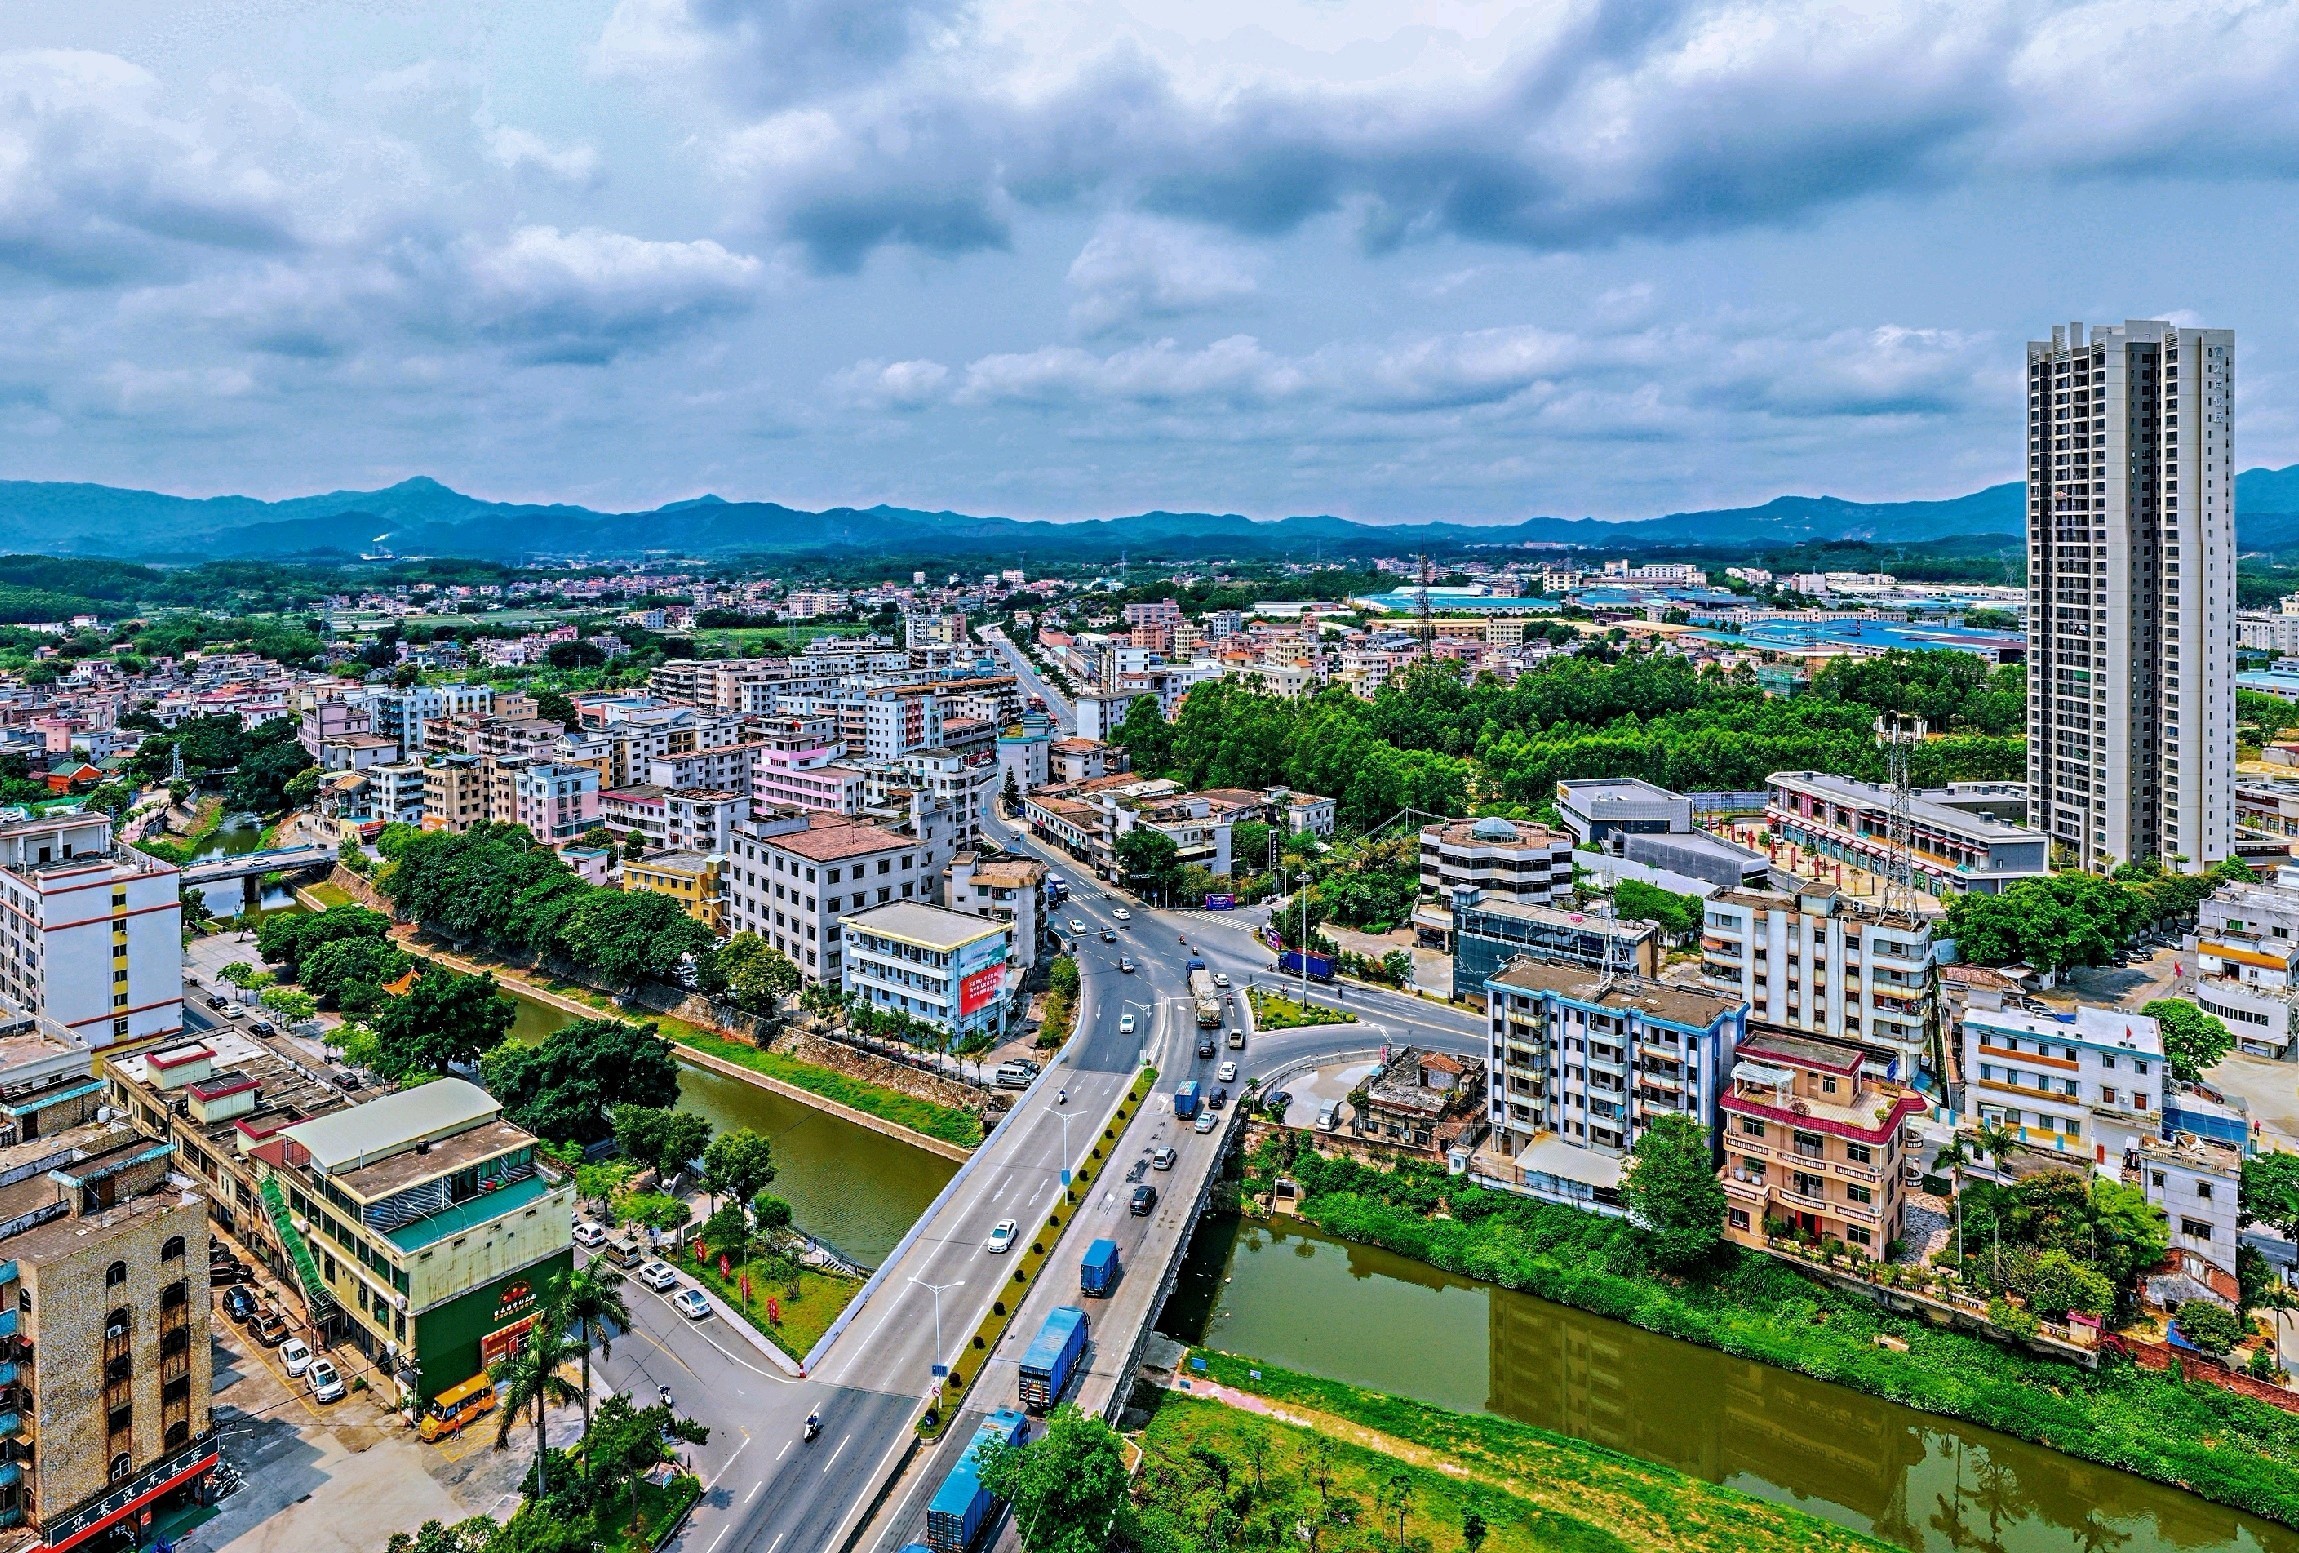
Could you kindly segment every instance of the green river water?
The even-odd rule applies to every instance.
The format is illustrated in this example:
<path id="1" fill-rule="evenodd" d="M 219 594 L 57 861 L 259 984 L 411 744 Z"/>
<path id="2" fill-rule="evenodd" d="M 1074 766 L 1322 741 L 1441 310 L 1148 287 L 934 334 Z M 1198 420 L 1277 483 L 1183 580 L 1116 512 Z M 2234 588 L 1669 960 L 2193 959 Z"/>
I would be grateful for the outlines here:
<path id="1" fill-rule="evenodd" d="M 957 1169 L 957 1163 L 736 1079 L 682 1064 L 681 1107 L 702 1114 L 719 1131 L 745 1126 L 772 1139 L 778 1177 L 772 1189 L 792 1203 L 795 1224 L 851 1257 L 875 1267 L 887 1256 Z M 507 987 L 519 1010 L 510 1039 L 534 1045 L 576 1017 Z"/>
<path id="2" fill-rule="evenodd" d="M 2146 1553 L 2159 1549 L 2299 1553 L 2299 1532 L 1996 1433 L 1447 1273 L 1289 1221 L 1273 1226 L 1210 1217 L 1200 1229 L 1159 1327 L 1176 1338 L 1459 1410 L 1493 1412 L 1745 1490 L 1924 1553 Z"/>

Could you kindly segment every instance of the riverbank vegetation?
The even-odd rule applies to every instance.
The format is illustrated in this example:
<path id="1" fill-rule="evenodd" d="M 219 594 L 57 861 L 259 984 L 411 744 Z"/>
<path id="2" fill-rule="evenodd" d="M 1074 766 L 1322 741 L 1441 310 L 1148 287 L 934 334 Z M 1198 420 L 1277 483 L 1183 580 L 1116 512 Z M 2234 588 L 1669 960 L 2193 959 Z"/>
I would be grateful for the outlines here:
<path id="1" fill-rule="evenodd" d="M 1919 784 L 2024 774 L 2024 671 L 2015 666 L 1992 669 L 1965 652 L 1892 652 L 1873 659 L 1838 659 L 1816 674 L 1806 695 L 1768 697 L 1750 674 L 1696 669 L 1680 656 L 1632 648 L 1610 663 L 1603 646 L 1504 685 L 1489 675 L 1467 683 L 1455 664 L 1423 663 L 1391 678 L 1370 702 L 1339 686 L 1300 701 L 1272 697 L 1232 680 L 1194 688 L 1172 723 L 1130 715 L 1116 733 L 1144 772 L 1174 776 L 1191 788 L 1284 786 L 1335 796 L 1344 829 L 1369 830 L 1408 807 L 1445 815 L 1466 813 L 1471 800 L 1530 806 L 1549 803 L 1561 778 L 1639 777 L 1679 791 L 1758 788 L 1776 770 L 1816 769 L 1878 781 L 1885 774 L 1872 723 L 1884 711 L 1924 716 L 1933 735 L 1913 751 L 1911 776 Z"/>
<path id="2" fill-rule="evenodd" d="M 673 1032 L 677 1044 L 792 1085 L 814 1095 L 946 1143 L 970 1149 L 983 1139 L 982 1121 L 974 1113 L 880 1086 L 789 1056 L 682 1022 Z"/>
<path id="3" fill-rule="evenodd" d="M 2299 1526 L 2299 1417 L 2257 1401 L 2104 1354 L 2095 1373 L 1882 1311 L 1864 1296 L 1809 1278 L 1771 1257 L 1723 1245 L 1702 1267 L 1664 1276 L 1648 1234 L 1628 1222 L 1475 1186 L 1429 1166 L 1382 1171 L 1312 1153 L 1297 1135 L 1283 1133 L 1264 1144 L 1251 1161 L 1247 1192 L 1265 1190 L 1281 1173 L 1301 1185 L 1303 1217 L 1330 1233 L 1674 1337 L 1987 1427 L 2165 1483 L 2289 1524 Z"/>
<path id="4" fill-rule="evenodd" d="M 1813 1516 L 1575 1439 L 1489 1414 L 1464 1414 L 1220 1353 L 1200 1352 L 1204 1378 L 1264 1400 L 1299 1422 L 1263 1419 L 1238 1407 L 1167 1392 L 1142 1437 L 1146 1458 L 1138 1497 L 1148 1511 L 1166 1514 L 1193 1528 L 1224 1511 L 1247 1525 L 1331 1524 L 1335 1500 L 1356 1506 L 1355 1520 L 1368 1521 L 1386 1485 L 1402 1471 L 1414 1487 L 1409 1526 L 1435 1549 L 1472 1548 L 1469 1515 L 1485 1524 L 1487 1549 L 1681 1549 L 1691 1553 L 1763 1553 L 1767 1550 L 1878 1549 L 1884 1544 Z M 1262 1545 L 1249 1536 L 1206 1547 Z"/>

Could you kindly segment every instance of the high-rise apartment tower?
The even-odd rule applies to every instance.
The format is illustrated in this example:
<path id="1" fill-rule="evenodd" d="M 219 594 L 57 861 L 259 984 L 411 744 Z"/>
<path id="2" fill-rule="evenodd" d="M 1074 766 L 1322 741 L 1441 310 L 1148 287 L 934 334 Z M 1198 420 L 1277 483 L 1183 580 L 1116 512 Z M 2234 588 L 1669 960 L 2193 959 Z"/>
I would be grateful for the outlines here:
<path id="1" fill-rule="evenodd" d="M 2233 332 L 2136 319 L 2117 326 L 2068 325 L 2027 346 L 2029 606 L 2028 775 L 2031 825 L 2048 832 L 2059 855 L 2091 870 L 2152 857 L 2184 871 L 2199 871 L 2233 854 L 2235 568 L 2232 430 Z"/>

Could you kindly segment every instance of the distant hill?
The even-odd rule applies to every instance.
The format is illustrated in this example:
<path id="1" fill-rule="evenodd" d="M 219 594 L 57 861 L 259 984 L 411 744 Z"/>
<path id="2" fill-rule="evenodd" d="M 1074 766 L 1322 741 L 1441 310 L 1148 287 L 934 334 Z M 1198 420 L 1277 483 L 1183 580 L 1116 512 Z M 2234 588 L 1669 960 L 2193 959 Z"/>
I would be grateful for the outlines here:
<path id="1" fill-rule="evenodd" d="M 162 560 L 355 556 L 380 544 L 401 555 L 438 555 L 512 561 L 541 556 L 627 557 L 647 554 L 797 558 L 879 555 L 890 559 L 1092 561 L 1127 553 L 1139 559 L 1361 558 L 1415 551 L 1543 543 L 1625 550 L 1861 541 L 1917 543 L 1960 536 L 2018 534 L 2023 527 L 2023 486 L 2007 483 L 1946 500 L 1862 504 L 1833 497 L 1784 496 L 1757 507 L 1675 513 L 1626 522 L 1536 517 L 1510 524 L 1367 524 L 1321 515 L 1258 521 L 1234 514 L 1164 512 L 1057 523 L 880 506 L 813 511 L 706 496 L 640 512 L 603 512 L 575 505 L 492 503 L 420 477 L 377 491 L 342 491 L 270 502 L 236 495 L 198 499 L 81 483 L 0 482 L 0 553 Z M 2281 547 L 2299 539 L 2299 467 L 2248 470 L 2236 482 L 2244 542 Z"/>

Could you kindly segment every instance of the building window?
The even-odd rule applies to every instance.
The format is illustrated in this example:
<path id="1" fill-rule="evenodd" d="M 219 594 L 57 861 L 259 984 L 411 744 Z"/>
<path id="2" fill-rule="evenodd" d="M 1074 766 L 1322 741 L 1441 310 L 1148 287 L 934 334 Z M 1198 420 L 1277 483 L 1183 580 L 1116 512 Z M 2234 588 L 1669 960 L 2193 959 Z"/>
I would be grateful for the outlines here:
<path id="1" fill-rule="evenodd" d="M 160 1259 L 164 1261 L 180 1260 L 186 1255 L 186 1242 L 183 1236 L 170 1237 L 163 1245 Z"/>
<path id="2" fill-rule="evenodd" d="M 107 1268 L 105 1275 L 105 1285 L 107 1289 L 118 1287 L 126 1282 L 128 1274 L 125 1261 L 116 1261 Z"/>
<path id="3" fill-rule="evenodd" d="M 133 1472 L 132 1456 L 124 1451 L 114 1456 L 111 1461 L 109 1471 L 109 1481 L 117 1482 L 129 1477 Z"/>
<path id="4" fill-rule="evenodd" d="M 2213 1237 L 2213 1227 L 2210 1223 L 2183 1216 L 2181 1220 L 2181 1232 L 2184 1237 L 2209 1240 Z"/>

